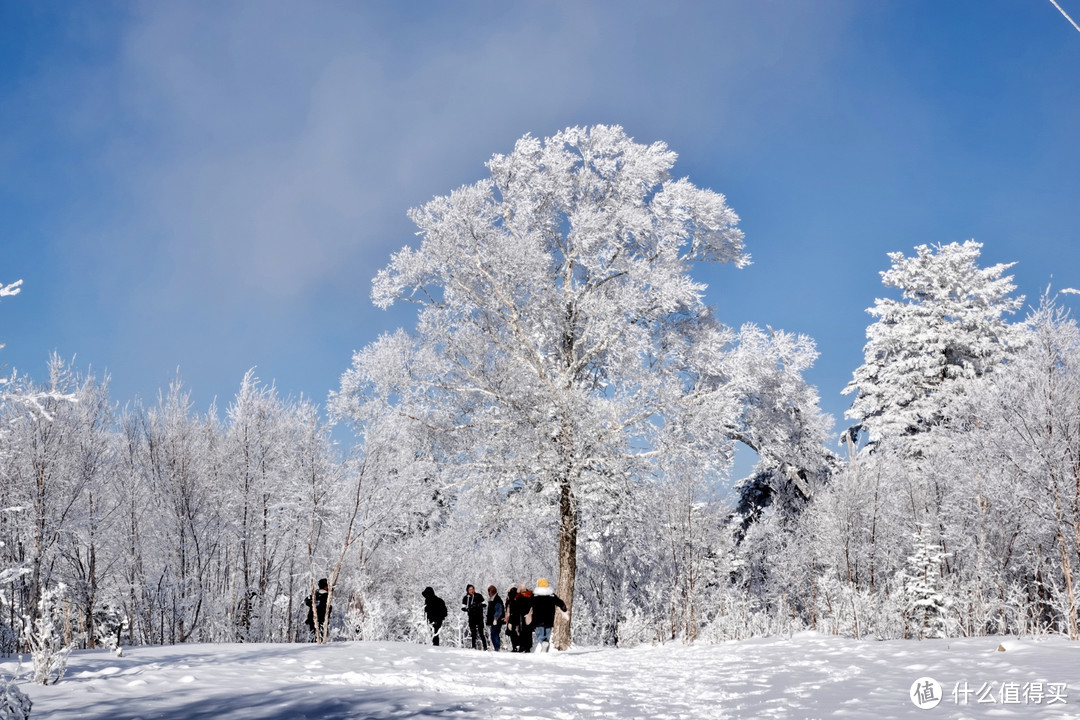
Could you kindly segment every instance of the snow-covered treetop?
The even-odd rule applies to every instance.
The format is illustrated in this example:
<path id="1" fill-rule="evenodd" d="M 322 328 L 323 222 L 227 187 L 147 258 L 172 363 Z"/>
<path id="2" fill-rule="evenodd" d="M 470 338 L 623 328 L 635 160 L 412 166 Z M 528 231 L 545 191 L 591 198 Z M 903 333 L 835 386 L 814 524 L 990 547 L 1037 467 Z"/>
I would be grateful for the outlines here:
<path id="1" fill-rule="evenodd" d="M 983 269 L 977 264 L 983 244 L 970 240 L 961 244 L 919 245 L 913 258 L 898 252 L 888 254 L 893 267 L 881 273 L 884 286 L 901 290 L 901 300 L 878 298 L 868 311 L 877 320 L 867 328 L 868 342 L 864 348 L 865 360 L 843 392 L 858 393 L 846 417 L 860 421 L 872 444 L 887 438 L 912 436 L 938 423 L 945 397 L 932 397 L 943 392 L 954 394 L 963 391 L 963 382 L 990 372 L 1021 342 L 1018 332 L 1004 318 L 1021 307 L 1024 297 L 1010 297 L 1015 288 L 1011 277 L 1003 274 L 1013 264 L 999 264 Z"/>
<path id="2" fill-rule="evenodd" d="M 1007 298 L 1015 288 L 1012 276 L 1002 274 L 1016 263 L 1001 263 L 982 269 L 977 265 L 983 244 L 969 239 L 961 244 L 956 242 L 945 245 L 920 245 L 915 248 L 916 256 L 908 258 L 901 252 L 887 253 L 893 267 L 880 273 L 884 286 L 900 289 L 905 302 L 934 306 L 937 315 L 956 320 L 970 320 L 975 319 L 996 320 L 1006 312 L 1014 312 L 1023 304 L 1023 297 Z M 878 299 L 870 313 L 882 318 L 896 300 Z"/>
<path id="3" fill-rule="evenodd" d="M 487 164 L 491 177 L 436 198 L 408 213 L 419 229 L 420 246 L 402 248 L 373 281 L 372 301 L 384 308 L 399 300 L 421 304 L 416 332 L 386 335 L 357 354 L 331 404 L 334 412 L 361 425 L 388 402 L 402 414 L 448 430 L 497 426 L 497 438 L 489 431 L 484 446 L 505 465 L 506 456 L 524 457 L 523 447 L 533 447 L 530 467 L 599 467 L 600 459 L 655 446 L 657 432 L 696 429 L 702 443 L 716 447 L 711 434 L 730 424 L 736 411 L 727 395 L 705 387 L 704 377 L 731 375 L 723 359 L 736 334 L 715 321 L 703 299 L 705 286 L 690 276 L 694 262 L 749 263 L 737 217 L 720 194 L 669 176 L 676 156 L 664 143 L 638 144 L 617 125 L 567 129 L 543 140 L 524 135 L 509 154 L 493 156 Z M 575 460 L 538 459 L 557 437 L 574 437 Z M 673 416 L 695 405 L 694 422 Z"/>
<path id="4" fill-rule="evenodd" d="M 549 291 L 530 278 L 550 278 L 553 270 L 573 286 L 599 285 L 622 276 L 636 280 L 630 308 L 646 305 L 669 312 L 697 301 L 703 287 L 680 276 L 689 261 L 750 262 L 743 250 L 743 233 L 735 227 L 738 218 L 719 193 L 695 187 L 686 179 L 672 181 L 668 175 L 677 155 L 660 142 L 647 145 L 635 143 L 619 126 L 596 126 L 589 128 L 569 128 L 544 141 L 525 135 L 509 155 L 496 154 L 487 164 L 491 177 L 434 200 L 410 212 L 423 240 L 420 250 L 404 248 L 376 278 L 372 295 L 376 304 L 386 308 L 398 298 L 433 303 L 436 296 L 427 294 L 433 284 L 449 293 L 467 292 L 459 278 L 462 274 L 495 291 L 498 279 L 486 274 L 516 268 L 521 293 L 533 296 Z M 660 264 L 665 268 L 660 278 L 653 273 Z"/>

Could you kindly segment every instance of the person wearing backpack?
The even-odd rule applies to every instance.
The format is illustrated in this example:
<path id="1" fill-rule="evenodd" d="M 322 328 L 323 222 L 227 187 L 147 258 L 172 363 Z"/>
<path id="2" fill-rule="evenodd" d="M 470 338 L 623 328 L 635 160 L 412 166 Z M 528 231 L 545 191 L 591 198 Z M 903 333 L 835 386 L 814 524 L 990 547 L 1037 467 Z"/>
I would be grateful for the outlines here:
<path id="1" fill-rule="evenodd" d="M 305 622 L 309 629 L 311 638 L 317 641 L 327 641 L 327 620 L 332 610 L 327 603 L 329 596 L 328 582 L 327 578 L 323 578 L 318 581 L 318 589 L 311 595 L 305 597 L 304 603 L 308 608 L 307 616 Z"/>
<path id="2" fill-rule="evenodd" d="M 536 651 L 549 652 L 551 631 L 554 624 L 556 606 L 566 613 L 566 606 L 563 600 L 556 595 L 545 578 L 540 578 L 537 583 L 537 587 L 533 590 L 532 607 L 532 623 L 535 628 L 535 641 Z"/>
<path id="3" fill-rule="evenodd" d="M 433 588 L 429 586 L 423 590 L 422 595 L 425 600 L 425 613 L 432 632 L 432 642 L 433 646 L 440 646 L 440 633 L 441 627 L 447 616 L 448 612 L 445 602 L 435 594 Z"/>

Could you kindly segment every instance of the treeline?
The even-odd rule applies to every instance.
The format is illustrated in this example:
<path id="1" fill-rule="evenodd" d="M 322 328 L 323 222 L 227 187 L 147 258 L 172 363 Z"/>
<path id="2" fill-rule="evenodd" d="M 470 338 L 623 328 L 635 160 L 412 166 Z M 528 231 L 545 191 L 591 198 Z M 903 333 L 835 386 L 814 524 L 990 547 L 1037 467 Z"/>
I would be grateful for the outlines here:
<path id="1" fill-rule="evenodd" d="M 0 628 L 0 650 L 11 654 L 23 647 L 25 628 L 46 608 L 66 641 L 78 647 L 189 642 L 284 642 L 309 640 L 303 600 L 319 577 L 330 576 L 332 588 L 331 638 L 420 639 L 425 631 L 419 589 L 431 583 L 452 594 L 472 581 L 525 584 L 552 569 L 550 519 L 509 497 L 495 505 L 446 478 L 397 424 L 388 421 L 366 430 L 363 453 L 351 453 L 334 444 L 329 426 L 312 403 L 284 398 L 249 372 L 226 410 L 197 411 L 184 387 L 177 381 L 152 404 L 136 402 L 121 407 L 109 398 L 108 379 L 80 371 L 54 355 L 47 384 L 17 377 L 0 410 L 0 532 L 4 590 Z M 681 622 L 664 586 L 678 579 L 698 534 L 722 534 L 720 517 L 698 505 L 693 487 L 673 486 L 638 492 L 632 506 L 611 497 L 619 528 L 591 526 L 583 539 L 586 562 L 582 638 L 631 641 L 662 636 Z M 450 617 L 450 644 L 465 630 L 465 619 Z M 614 555 L 615 542 L 633 542 Z M 677 589 L 687 599 L 690 584 Z"/>
<path id="2" fill-rule="evenodd" d="M 223 417 L 213 408 L 204 414 L 194 411 L 188 392 L 177 382 L 153 404 L 135 403 L 119 408 L 108 397 L 108 379 L 82 373 L 53 356 L 48 384 L 19 383 L 6 391 L 0 438 L 0 532 L 5 579 L 2 627 L 5 651 L 13 650 L 25 619 L 38 615 L 38 601 L 47 589 L 63 588 L 63 628 L 75 643 L 86 648 L 118 639 L 125 644 L 201 641 L 283 641 L 298 638 L 298 610 L 313 575 L 326 574 L 338 561 L 350 517 L 363 524 L 367 508 L 341 501 L 361 482 L 363 467 L 333 447 L 327 426 L 311 403 L 284 399 L 249 373 Z"/>
<path id="3" fill-rule="evenodd" d="M 46 591 L 60 589 L 57 623 L 75 645 L 306 640 L 303 599 L 319 576 L 333 580 L 331 638 L 421 640 L 425 629 L 419 590 L 429 584 L 452 596 L 470 583 L 509 588 L 553 573 L 554 512 L 529 500 L 527 489 L 498 493 L 463 482 L 459 470 L 435 464 L 429 437 L 392 412 L 364 426 L 360 453 L 341 450 L 314 404 L 281 397 L 249 372 L 226 411 L 197 412 L 178 382 L 152 404 L 116 405 L 108 396 L 108 382 L 53 358 L 48 384 L 21 383 L 6 392 L 0 458 L 4 587 L 0 637 L 8 653 L 18 648 L 25 618 L 33 618 Z M 942 402 L 928 425 L 857 448 L 801 503 L 760 504 L 751 515 L 733 513 L 731 499 L 718 493 L 715 479 L 673 462 L 664 478 L 602 483 L 582 506 L 574 641 L 607 644 L 731 639 L 809 629 L 858 637 L 1063 633 L 1077 637 L 1077 577 L 1080 555 L 1080 331 L 1062 310 L 1048 301 L 1014 327 L 1013 348 L 994 370 L 935 393 Z M 465 618 L 449 618 L 450 645 L 465 631 Z"/>

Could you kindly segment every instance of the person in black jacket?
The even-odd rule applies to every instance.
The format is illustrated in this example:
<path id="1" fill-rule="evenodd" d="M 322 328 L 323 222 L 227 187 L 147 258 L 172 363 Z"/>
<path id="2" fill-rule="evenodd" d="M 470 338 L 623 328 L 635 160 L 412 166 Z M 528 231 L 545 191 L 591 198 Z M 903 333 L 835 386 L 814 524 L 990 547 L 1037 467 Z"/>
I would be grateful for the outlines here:
<path id="1" fill-rule="evenodd" d="M 504 602 L 500 599 L 496 586 L 492 585 L 488 589 L 488 603 L 486 619 L 490 634 L 492 648 L 494 652 L 499 652 L 501 648 L 501 627 L 505 620 Z"/>
<path id="2" fill-rule="evenodd" d="M 475 593 L 474 585 L 468 584 L 466 590 L 466 594 L 462 599 L 462 605 L 461 610 L 467 613 L 468 617 L 473 649 L 477 649 L 477 638 L 481 641 L 483 650 L 487 650 L 487 638 L 484 626 L 484 608 L 485 604 L 481 596 Z"/>
<path id="3" fill-rule="evenodd" d="M 327 604 L 329 592 L 327 578 L 318 580 L 318 588 L 313 594 L 306 597 L 303 602 L 308 606 L 307 618 L 305 622 L 311 631 L 312 637 L 316 640 L 325 640 L 327 631 L 327 620 L 332 609 Z M 318 632 L 315 626 L 318 622 Z"/>
<path id="4" fill-rule="evenodd" d="M 432 643 L 435 647 L 440 645 L 440 633 L 441 627 L 448 613 L 445 602 L 435 594 L 433 588 L 429 586 L 422 591 L 422 595 L 425 600 L 425 613 L 432 632 Z"/>
<path id="5" fill-rule="evenodd" d="M 551 630 L 554 624 L 556 606 L 566 613 L 566 606 L 563 600 L 556 595 L 545 578 L 540 578 L 533 592 L 532 603 L 532 623 L 535 629 L 535 643 L 537 651 L 548 652 L 550 645 Z"/>
<path id="6" fill-rule="evenodd" d="M 531 623 L 532 617 L 532 592 L 527 588 L 523 588 L 516 594 L 511 611 L 511 622 L 514 626 L 518 636 L 518 652 L 528 653 L 532 650 L 532 627 Z"/>
<path id="7" fill-rule="evenodd" d="M 515 605 L 517 601 L 517 591 L 516 587 L 511 587 L 507 592 L 505 604 L 505 621 L 507 629 L 507 634 L 511 643 L 511 652 L 520 652 L 520 638 L 518 627 L 520 621 L 516 620 L 515 609 Z"/>

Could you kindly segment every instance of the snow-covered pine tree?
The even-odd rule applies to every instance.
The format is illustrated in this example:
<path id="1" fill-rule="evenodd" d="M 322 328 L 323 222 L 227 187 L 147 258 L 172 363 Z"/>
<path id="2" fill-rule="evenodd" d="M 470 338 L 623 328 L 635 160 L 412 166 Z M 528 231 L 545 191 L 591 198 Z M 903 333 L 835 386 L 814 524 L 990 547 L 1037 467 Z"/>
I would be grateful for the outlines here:
<path id="1" fill-rule="evenodd" d="M 907 617 L 911 635 L 920 639 L 927 638 L 946 637 L 948 633 L 948 617 L 949 600 L 941 593 L 941 566 L 947 555 L 941 550 L 940 542 L 932 542 L 924 528 L 914 533 L 914 549 L 907 562 L 907 569 L 904 576 L 904 591 L 907 602 Z"/>
<path id="2" fill-rule="evenodd" d="M 942 422 L 941 410 L 951 395 L 962 393 L 965 383 L 992 371 L 1016 349 L 1018 333 L 1004 318 L 1022 306 L 1023 297 L 1013 297 L 1012 277 L 1002 275 L 1013 264 L 999 264 L 983 269 L 977 265 L 983 244 L 970 240 L 960 244 L 916 246 L 916 256 L 908 258 L 899 252 L 888 253 L 893 267 L 881 273 L 884 286 L 901 290 L 901 300 L 878 298 L 868 312 L 877 319 L 867 329 L 864 364 L 858 368 L 843 393 L 857 395 L 845 416 L 858 422 L 855 428 L 865 431 L 869 446 L 888 440 L 899 440 L 918 453 L 920 433 Z"/>

